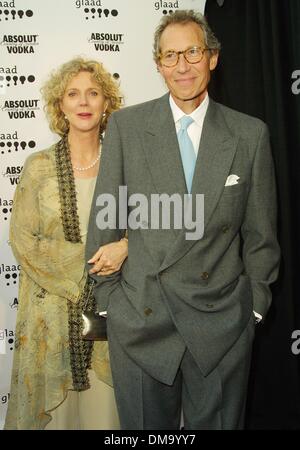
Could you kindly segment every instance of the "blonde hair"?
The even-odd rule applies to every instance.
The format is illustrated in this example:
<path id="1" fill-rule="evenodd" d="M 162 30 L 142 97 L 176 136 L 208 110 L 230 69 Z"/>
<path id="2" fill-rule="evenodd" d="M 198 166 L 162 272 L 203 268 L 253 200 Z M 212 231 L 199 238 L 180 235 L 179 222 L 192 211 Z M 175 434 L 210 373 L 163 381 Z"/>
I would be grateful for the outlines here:
<path id="1" fill-rule="evenodd" d="M 122 98 L 117 84 L 110 73 L 104 68 L 103 64 L 97 61 L 85 59 L 80 56 L 65 63 L 52 73 L 44 85 L 41 90 L 45 105 L 44 109 L 52 131 L 62 136 L 68 131 L 69 125 L 61 109 L 60 104 L 65 92 L 67 86 L 71 79 L 82 71 L 90 72 L 93 78 L 101 88 L 108 105 L 100 127 L 100 135 L 105 130 L 109 116 L 115 111 L 120 108 Z"/>

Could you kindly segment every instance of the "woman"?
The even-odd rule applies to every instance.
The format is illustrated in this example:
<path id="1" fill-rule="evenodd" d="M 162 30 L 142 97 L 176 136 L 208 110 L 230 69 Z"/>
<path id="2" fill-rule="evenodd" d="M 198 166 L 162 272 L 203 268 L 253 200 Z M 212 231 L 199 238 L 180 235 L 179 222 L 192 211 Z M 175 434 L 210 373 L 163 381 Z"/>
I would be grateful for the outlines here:
<path id="1" fill-rule="evenodd" d="M 33 154 L 26 161 L 20 181 L 15 194 L 10 231 L 10 240 L 13 251 L 22 268 L 20 276 L 19 305 L 10 400 L 5 425 L 5 429 L 115 429 L 119 426 L 114 400 L 108 354 L 107 342 L 92 342 L 82 340 L 82 313 L 90 286 L 85 269 L 84 253 L 89 213 L 100 160 L 101 148 L 101 138 L 110 114 L 120 107 L 120 96 L 118 88 L 111 76 L 99 62 L 77 58 L 63 65 L 50 78 L 42 90 L 45 102 L 45 107 L 51 130 L 61 135 L 61 140 L 50 148 Z M 127 256 L 127 239 L 103 246 L 91 260 L 99 274 L 108 275 L 119 269 Z"/>

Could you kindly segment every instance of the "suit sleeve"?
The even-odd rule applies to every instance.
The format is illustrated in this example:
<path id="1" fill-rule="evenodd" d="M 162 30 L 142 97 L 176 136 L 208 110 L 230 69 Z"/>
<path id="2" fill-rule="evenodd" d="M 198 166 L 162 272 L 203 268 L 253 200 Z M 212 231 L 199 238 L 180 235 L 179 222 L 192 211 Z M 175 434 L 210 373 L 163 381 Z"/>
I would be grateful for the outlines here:
<path id="1" fill-rule="evenodd" d="M 20 181 L 17 187 L 14 197 L 13 208 L 10 225 L 10 243 L 14 254 L 16 258 L 21 265 L 23 271 L 38 285 L 50 293 L 67 299 L 76 302 L 78 299 L 80 291 L 79 285 L 84 275 L 84 264 L 82 263 L 84 256 L 84 248 L 83 244 L 74 244 L 66 241 L 47 238 L 41 234 L 40 228 L 39 193 L 40 182 L 38 166 L 39 162 L 30 157 L 25 164 Z"/>
<path id="2" fill-rule="evenodd" d="M 244 221 L 241 230 L 243 241 L 243 259 L 246 272 L 251 280 L 254 306 L 254 310 L 264 318 L 268 310 L 271 303 L 271 297 L 270 284 L 276 280 L 278 273 L 280 257 L 280 252 L 277 240 L 277 213 L 276 190 L 274 170 L 267 127 L 263 124 L 258 141 L 253 163 L 251 181 Z"/>
<path id="3" fill-rule="evenodd" d="M 117 241 L 125 236 L 126 229 L 120 229 L 119 224 L 119 206 L 125 208 L 127 213 L 127 203 L 120 205 L 119 198 L 119 186 L 124 186 L 122 143 L 114 113 L 110 118 L 106 132 L 102 150 L 101 162 L 92 203 L 88 232 L 86 248 L 86 260 L 89 260 L 99 248 L 99 247 L 108 243 Z M 103 276 L 91 275 L 96 283 L 94 293 L 100 309 L 106 309 L 108 304 L 109 295 L 120 280 L 121 270 L 111 275 L 107 276 Z M 110 198 L 109 207 L 110 222 L 105 229 L 100 223 L 100 219 L 101 211 L 107 208 L 107 204 L 100 206 L 100 197 Z M 91 267 L 87 265 L 87 271 Z"/>

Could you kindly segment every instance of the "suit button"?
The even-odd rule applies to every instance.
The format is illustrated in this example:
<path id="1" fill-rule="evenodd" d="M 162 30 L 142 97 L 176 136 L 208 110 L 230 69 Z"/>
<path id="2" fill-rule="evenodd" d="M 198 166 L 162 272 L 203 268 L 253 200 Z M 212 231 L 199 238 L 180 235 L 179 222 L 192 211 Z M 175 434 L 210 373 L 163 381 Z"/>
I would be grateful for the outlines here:
<path id="1" fill-rule="evenodd" d="M 207 280 L 209 278 L 209 274 L 207 272 L 203 272 L 201 275 L 202 280 Z"/>
<path id="2" fill-rule="evenodd" d="M 144 314 L 147 316 L 151 315 L 153 311 L 152 310 L 151 308 L 147 308 L 144 310 Z"/>
<path id="3" fill-rule="evenodd" d="M 222 231 L 224 234 L 228 232 L 229 230 L 229 226 L 228 225 L 224 225 L 222 228 Z"/>

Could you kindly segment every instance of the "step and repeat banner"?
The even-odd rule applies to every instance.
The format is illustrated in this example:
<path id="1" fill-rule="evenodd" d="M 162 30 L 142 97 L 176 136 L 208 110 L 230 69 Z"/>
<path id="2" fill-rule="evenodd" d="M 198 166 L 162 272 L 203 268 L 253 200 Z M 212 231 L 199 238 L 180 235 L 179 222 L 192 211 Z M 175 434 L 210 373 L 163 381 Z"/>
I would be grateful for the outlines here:
<path id="1" fill-rule="evenodd" d="M 25 160 L 29 154 L 47 147 L 58 140 L 58 136 L 51 133 L 44 115 L 40 89 L 50 72 L 61 64 L 79 55 L 94 59 L 100 60 L 119 82 L 126 106 L 146 101 L 159 96 L 165 92 L 165 87 L 152 59 L 152 44 L 154 31 L 162 16 L 177 9 L 195 9 L 203 13 L 206 0 L 155 1 L 151 0 L 53 0 L 14 0 L 12 1 L 0 1 L 0 172 L 0 429 L 3 428 L 9 394 L 14 338 L 15 321 L 18 308 L 18 281 L 20 267 L 14 258 L 9 245 L 9 225 L 14 193 Z"/>

